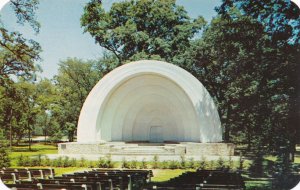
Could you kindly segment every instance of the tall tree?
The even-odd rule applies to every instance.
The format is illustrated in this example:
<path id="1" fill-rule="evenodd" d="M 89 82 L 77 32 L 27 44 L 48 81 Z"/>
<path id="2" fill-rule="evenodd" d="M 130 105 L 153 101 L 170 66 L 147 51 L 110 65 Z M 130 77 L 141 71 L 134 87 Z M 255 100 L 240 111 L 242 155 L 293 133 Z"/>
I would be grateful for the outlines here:
<path id="1" fill-rule="evenodd" d="M 133 60 L 139 58 L 153 58 L 171 61 L 175 55 L 186 49 L 190 45 L 190 41 L 199 30 L 206 24 L 202 16 L 192 20 L 182 6 L 176 5 L 175 0 L 133 0 L 115 3 L 111 7 L 110 11 L 106 12 L 102 6 L 101 1 L 96 0 L 92 0 L 84 7 L 84 13 L 81 19 L 81 23 L 85 32 L 89 32 L 95 39 L 96 43 L 110 51 L 119 59 L 119 65 L 129 60 Z"/>
<path id="2" fill-rule="evenodd" d="M 254 60 L 257 58 L 257 54 L 262 51 L 264 35 L 262 26 L 258 22 L 247 17 L 242 17 L 238 11 L 230 13 L 236 15 L 236 19 L 224 19 L 220 17 L 214 18 L 209 26 L 205 30 L 201 39 L 196 40 L 188 51 L 184 54 L 176 57 L 178 64 L 193 73 L 208 89 L 215 99 L 218 104 L 220 116 L 225 129 L 224 137 L 225 141 L 230 141 L 230 136 L 236 136 L 235 134 L 243 133 L 246 127 L 248 134 L 251 134 L 253 123 L 251 117 L 255 116 L 244 112 L 246 111 L 242 107 L 247 108 L 251 107 L 253 93 L 257 91 L 257 85 L 255 73 L 255 64 Z M 244 127 L 236 127 L 241 125 Z"/>
<path id="3" fill-rule="evenodd" d="M 267 127 L 268 135 L 264 142 L 278 148 L 282 145 L 288 146 L 291 153 L 295 153 L 295 145 L 298 140 L 300 130 L 298 126 L 300 115 L 300 99 L 299 95 L 300 89 L 300 79 L 299 75 L 300 69 L 299 57 L 300 47 L 300 10 L 292 1 L 286 0 L 271 0 L 253 1 L 231 0 L 223 0 L 222 5 L 216 9 L 223 18 L 231 17 L 230 10 L 236 8 L 240 9 L 243 15 L 251 17 L 264 26 L 264 31 L 268 37 L 268 46 L 265 50 L 265 59 L 263 60 L 266 64 L 261 69 L 263 81 L 260 86 L 266 94 L 266 102 L 261 113 L 268 113 L 269 125 L 274 127 Z M 272 134 L 278 137 L 277 139 L 271 138 Z M 261 120 L 266 117 L 261 114 Z"/>
<path id="4" fill-rule="evenodd" d="M 69 139 L 71 141 L 73 141 L 74 135 L 76 129 L 77 123 L 81 108 L 87 96 L 90 91 L 102 76 L 97 69 L 108 69 L 103 67 L 99 67 L 95 61 L 83 61 L 75 58 L 73 59 L 68 59 L 60 63 L 59 72 L 57 76 L 55 76 L 55 83 L 57 87 L 58 93 L 57 101 L 58 101 L 55 105 L 52 113 L 63 130 L 68 133 Z"/>

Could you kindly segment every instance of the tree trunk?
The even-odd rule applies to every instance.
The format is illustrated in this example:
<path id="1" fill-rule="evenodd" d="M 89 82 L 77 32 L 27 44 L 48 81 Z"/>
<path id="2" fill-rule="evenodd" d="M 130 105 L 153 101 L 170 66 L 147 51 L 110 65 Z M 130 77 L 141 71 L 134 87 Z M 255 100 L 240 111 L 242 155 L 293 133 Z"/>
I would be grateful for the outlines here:
<path id="1" fill-rule="evenodd" d="M 12 118 L 12 108 L 10 111 L 9 123 L 10 121 L 10 137 L 9 135 L 10 143 L 10 149 L 12 152 L 12 139 L 13 141 L 12 134 L 12 120 L 11 122 Z"/>
<path id="2" fill-rule="evenodd" d="M 228 101 L 227 109 L 226 118 L 225 129 L 225 133 L 224 138 L 225 142 L 230 142 L 230 134 L 229 123 L 229 119 L 231 112 L 231 101 Z"/>
<path id="3" fill-rule="evenodd" d="M 31 150 L 31 130 L 28 123 L 28 146 L 30 152 Z"/>
<path id="4" fill-rule="evenodd" d="M 47 138 L 47 133 L 45 128 L 44 133 L 44 142 L 45 146 L 46 144 L 47 140 L 46 142 Z"/>
<path id="5" fill-rule="evenodd" d="M 248 129 L 247 136 L 247 150 L 250 151 L 251 149 L 251 136 L 249 131 Z"/>
<path id="6" fill-rule="evenodd" d="M 251 134 L 250 130 L 251 130 L 249 125 L 247 125 L 246 130 L 247 128 L 246 134 L 247 132 L 247 150 L 250 151 L 251 149 Z"/>

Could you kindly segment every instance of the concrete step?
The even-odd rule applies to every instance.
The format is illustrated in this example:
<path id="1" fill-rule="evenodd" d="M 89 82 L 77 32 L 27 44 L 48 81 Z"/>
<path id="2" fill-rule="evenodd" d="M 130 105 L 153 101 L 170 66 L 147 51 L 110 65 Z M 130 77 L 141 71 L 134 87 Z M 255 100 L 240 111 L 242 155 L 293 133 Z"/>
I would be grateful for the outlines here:
<path id="1" fill-rule="evenodd" d="M 171 155 L 175 154 L 175 148 L 173 147 L 162 147 L 156 146 L 138 146 L 124 147 L 117 146 L 115 147 L 111 147 L 110 152 L 113 154 L 127 154 L 138 155 L 142 154 L 151 155 L 155 154 L 166 155 Z"/>

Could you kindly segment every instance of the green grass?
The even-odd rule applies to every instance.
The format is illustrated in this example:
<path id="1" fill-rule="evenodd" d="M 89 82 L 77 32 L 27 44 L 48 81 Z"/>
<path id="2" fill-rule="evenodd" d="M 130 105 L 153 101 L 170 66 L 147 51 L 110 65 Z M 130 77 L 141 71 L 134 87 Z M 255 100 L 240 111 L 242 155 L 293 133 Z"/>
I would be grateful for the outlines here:
<path id="1" fill-rule="evenodd" d="M 37 143 L 32 145 L 31 152 L 28 148 L 28 146 L 13 146 L 12 152 L 9 153 L 9 156 L 11 160 L 11 165 L 12 167 L 16 167 L 17 165 L 16 160 L 17 162 L 17 158 L 21 155 L 26 156 L 35 156 L 41 154 L 41 155 L 48 154 L 57 154 L 57 147 L 54 145 L 46 145 L 39 143 Z"/>
<path id="2" fill-rule="evenodd" d="M 63 174 L 78 172 L 84 171 L 91 170 L 90 168 L 86 168 L 74 167 L 69 167 L 67 168 L 54 168 L 55 172 L 56 177 L 57 176 L 61 176 Z"/>
<path id="3" fill-rule="evenodd" d="M 271 181 L 269 180 L 252 180 L 250 181 L 245 181 L 246 190 L 264 190 L 271 189 Z"/>
<path id="4" fill-rule="evenodd" d="M 172 170 L 173 169 L 152 169 L 154 176 L 152 179 L 153 182 L 162 182 L 167 181 L 172 178 L 178 176 L 187 171 L 195 171 L 193 170 L 176 169 Z"/>

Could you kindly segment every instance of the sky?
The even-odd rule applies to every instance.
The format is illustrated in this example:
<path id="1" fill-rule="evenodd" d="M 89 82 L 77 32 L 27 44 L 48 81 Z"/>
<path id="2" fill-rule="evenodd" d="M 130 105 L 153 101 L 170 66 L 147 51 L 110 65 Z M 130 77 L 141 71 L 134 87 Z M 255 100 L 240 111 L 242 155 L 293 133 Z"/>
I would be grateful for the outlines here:
<path id="1" fill-rule="evenodd" d="M 39 8 L 36 13 L 38 22 L 41 24 L 40 32 L 36 35 L 32 28 L 28 25 L 22 26 L 16 23 L 16 18 L 9 4 L 7 4 L 1 9 L 0 13 L 1 17 L 0 18 L 5 27 L 10 31 L 14 31 L 16 30 L 22 33 L 24 37 L 32 39 L 40 43 L 43 51 L 40 55 L 43 60 L 39 63 L 44 71 L 37 75 L 51 79 L 58 71 L 58 65 L 61 60 L 65 60 L 69 57 L 76 57 L 82 59 L 96 59 L 102 56 L 104 49 L 98 45 L 96 45 L 94 39 L 87 33 L 83 33 L 83 29 L 80 25 L 80 18 L 83 13 L 83 6 L 90 0 L 40 0 Z M 213 8 L 221 4 L 221 0 L 177 0 L 177 4 L 184 6 L 190 17 L 195 18 L 201 14 L 208 22 L 217 14 Z M 112 3 L 121 0 L 103 0 L 104 9 L 109 10 Z M 0 4 L 6 0 L 1 0 Z"/>

